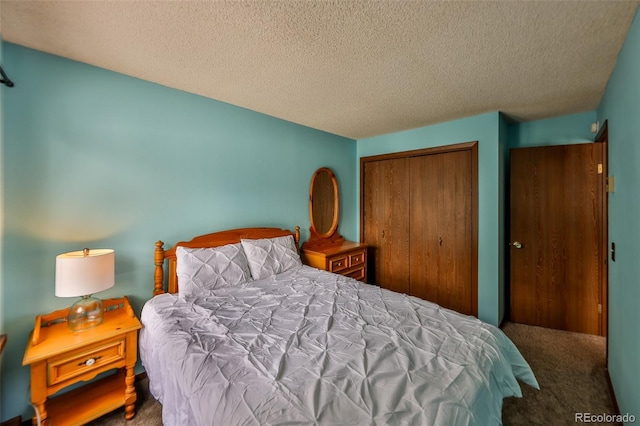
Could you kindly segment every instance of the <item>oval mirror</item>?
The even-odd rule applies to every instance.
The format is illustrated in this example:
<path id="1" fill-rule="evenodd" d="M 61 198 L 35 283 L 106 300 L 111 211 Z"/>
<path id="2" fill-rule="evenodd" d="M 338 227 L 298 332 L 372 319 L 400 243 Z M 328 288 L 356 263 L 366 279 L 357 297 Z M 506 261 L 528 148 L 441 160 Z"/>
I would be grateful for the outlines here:
<path id="1" fill-rule="evenodd" d="M 310 211 L 311 231 L 316 233 L 321 237 L 330 237 L 336 230 L 338 226 L 339 208 L 339 194 L 337 180 L 331 169 L 324 167 L 317 170 L 312 177 L 310 189 Z"/>

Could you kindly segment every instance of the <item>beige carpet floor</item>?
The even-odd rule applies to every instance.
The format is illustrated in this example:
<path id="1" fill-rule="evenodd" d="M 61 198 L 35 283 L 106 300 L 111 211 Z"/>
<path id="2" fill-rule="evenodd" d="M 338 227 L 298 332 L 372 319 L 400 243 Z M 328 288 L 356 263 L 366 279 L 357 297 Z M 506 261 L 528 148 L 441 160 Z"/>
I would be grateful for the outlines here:
<path id="1" fill-rule="evenodd" d="M 594 414 L 616 414 L 606 377 L 605 362 L 605 339 L 601 337 L 567 332 L 517 324 L 508 323 L 502 328 L 520 350 L 531 366 L 542 388 L 538 391 L 522 383 L 523 398 L 508 398 L 504 400 L 503 415 L 504 425 L 575 425 L 575 414 L 584 412 Z M 138 398 L 135 418 L 129 422 L 124 421 L 124 409 L 119 409 L 91 423 L 92 426 L 112 426 L 161 425 L 161 406 L 149 393 L 147 379 L 137 382 Z"/>

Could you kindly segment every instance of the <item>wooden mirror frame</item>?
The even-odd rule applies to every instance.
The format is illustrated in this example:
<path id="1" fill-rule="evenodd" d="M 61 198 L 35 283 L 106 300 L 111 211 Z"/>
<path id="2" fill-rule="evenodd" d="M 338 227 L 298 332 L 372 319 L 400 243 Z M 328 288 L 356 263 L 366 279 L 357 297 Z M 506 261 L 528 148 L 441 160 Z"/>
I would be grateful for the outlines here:
<path id="1" fill-rule="evenodd" d="M 310 221 L 310 239 L 304 244 L 306 248 L 317 246 L 322 246 L 331 244 L 344 242 L 344 238 L 338 233 L 339 211 L 340 213 L 339 192 L 337 178 L 331 169 L 326 167 L 321 167 L 313 174 L 310 185 L 309 207 Z M 327 173 L 333 187 L 333 216 L 331 226 L 327 232 L 321 233 L 317 230 L 314 218 L 314 188 L 319 175 Z"/>

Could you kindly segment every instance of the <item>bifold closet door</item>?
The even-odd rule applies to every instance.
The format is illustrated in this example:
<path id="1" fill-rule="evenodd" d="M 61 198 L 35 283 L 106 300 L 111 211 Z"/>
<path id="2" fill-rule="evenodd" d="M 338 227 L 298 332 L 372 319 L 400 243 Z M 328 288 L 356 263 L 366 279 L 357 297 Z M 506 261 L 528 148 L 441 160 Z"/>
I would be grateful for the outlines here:
<path id="1" fill-rule="evenodd" d="M 409 176 L 409 158 L 400 158 L 381 161 L 371 161 L 363 164 L 363 186 L 362 213 L 363 241 L 372 247 L 372 253 L 374 265 L 370 279 L 382 287 L 401 293 L 409 293 L 409 223 L 407 219 L 409 215 L 409 206 L 408 189 L 410 185 Z"/>
<path id="2" fill-rule="evenodd" d="M 409 248 L 410 294 L 437 303 L 442 306 L 470 315 L 474 314 L 472 275 L 472 211 L 471 207 L 472 191 L 472 155 L 470 149 L 409 158 L 409 166 L 411 183 L 409 192 L 410 206 L 409 223 L 410 233 Z"/>
<path id="3" fill-rule="evenodd" d="M 373 261 L 369 270 L 371 282 L 391 290 L 416 296 L 469 315 L 477 315 L 477 261 L 478 239 L 477 230 L 478 206 L 478 142 L 459 144 L 361 158 L 361 240 L 371 248 Z"/>

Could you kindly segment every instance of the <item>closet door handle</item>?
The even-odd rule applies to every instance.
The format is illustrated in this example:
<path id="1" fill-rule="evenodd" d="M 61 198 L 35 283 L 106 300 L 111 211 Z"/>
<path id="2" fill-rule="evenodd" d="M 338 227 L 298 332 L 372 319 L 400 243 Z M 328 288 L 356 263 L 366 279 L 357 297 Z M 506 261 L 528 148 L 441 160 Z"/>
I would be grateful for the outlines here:
<path id="1" fill-rule="evenodd" d="M 520 242 L 516 241 L 512 242 L 514 243 L 509 243 L 509 245 L 510 245 L 517 249 L 521 249 L 523 246 Z"/>

